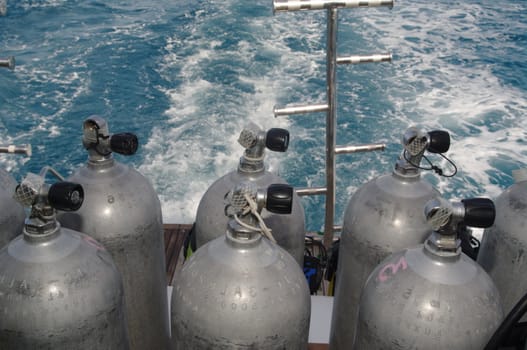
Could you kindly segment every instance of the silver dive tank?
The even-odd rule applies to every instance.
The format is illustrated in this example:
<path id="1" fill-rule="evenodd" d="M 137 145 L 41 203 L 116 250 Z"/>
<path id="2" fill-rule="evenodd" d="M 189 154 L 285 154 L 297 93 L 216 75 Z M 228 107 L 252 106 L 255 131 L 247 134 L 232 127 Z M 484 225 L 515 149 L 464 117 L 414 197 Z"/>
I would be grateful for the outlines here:
<path id="1" fill-rule="evenodd" d="M 352 196 L 345 211 L 338 255 L 337 273 L 330 336 L 330 350 L 347 350 L 352 343 L 361 290 L 369 274 L 382 260 L 395 251 L 421 243 L 425 240 L 429 233 L 426 223 L 422 214 L 422 209 L 429 200 L 440 197 L 440 193 L 420 177 L 420 163 L 426 151 L 433 153 L 445 153 L 450 147 L 450 138 L 448 132 L 439 130 L 428 132 L 418 127 L 410 127 L 403 135 L 402 142 L 404 147 L 392 173 L 378 177 L 360 187 Z"/>
<path id="2" fill-rule="evenodd" d="M 286 152 L 289 142 L 289 131 L 275 127 L 264 132 L 257 126 L 251 123 L 241 132 L 238 141 L 245 149 L 244 153 L 239 162 L 238 169 L 227 174 L 215 181 L 207 190 L 200 201 L 196 215 L 195 230 L 196 244 L 197 248 L 218 237 L 223 236 L 223 232 L 218 227 L 225 228 L 229 220 L 222 211 L 225 205 L 225 195 L 235 186 L 240 183 L 249 181 L 255 184 L 257 188 L 263 188 L 275 183 L 287 184 L 284 180 L 265 169 L 264 159 L 266 148 L 278 152 Z M 305 219 L 304 210 L 299 197 L 294 193 L 293 207 L 290 215 L 272 213 L 264 208 L 261 214 L 267 226 L 273 230 L 273 234 L 278 244 L 292 255 L 302 268 L 305 244 Z"/>
<path id="3" fill-rule="evenodd" d="M 112 152 L 127 155 L 135 154 L 138 146 L 137 136 L 128 133 L 118 134 L 110 134 L 105 120 L 97 115 L 84 120 L 83 129 L 83 144 L 89 155 L 87 164 L 74 172 L 67 180 L 83 185 L 86 193 L 84 204 L 77 212 L 60 213 L 58 218 L 63 226 L 84 232 L 102 243 L 111 254 L 123 277 L 128 327 L 131 349 L 167 349 L 169 345 L 169 330 L 167 286 L 161 206 L 157 195 L 150 182 L 134 168 L 116 161 L 112 156 Z"/>
<path id="4" fill-rule="evenodd" d="M 509 312 L 513 307 L 527 291 L 527 277 L 526 273 L 527 265 L 526 255 L 527 249 L 527 170 L 522 169 L 514 172 L 515 183 L 498 196 L 495 201 L 497 215 L 493 226 L 485 230 L 483 236 L 477 259 L 478 263 L 486 270 L 494 281 L 500 293 L 505 312 Z"/>
<path id="5" fill-rule="evenodd" d="M 261 234 L 267 230 L 258 213 L 265 208 L 271 212 L 285 214 L 291 210 L 292 187 L 282 184 L 270 185 L 267 190 L 256 190 L 248 183 L 237 185 L 229 197 L 230 204 L 225 210 L 232 218 L 223 229 L 218 225 L 217 230 L 225 233 L 199 248 L 186 262 L 175 278 L 171 307 L 172 343 L 174 350 L 227 349 L 294 350 L 307 349 L 311 305 L 309 290 L 305 276 L 291 255 Z"/>
<path id="6" fill-rule="evenodd" d="M 488 274 L 474 261 L 462 252 L 456 231 L 458 225 L 462 223 L 471 227 L 486 227 L 491 226 L 495 216 L 495 209 L 491 200 L 484 198 L 473 198 L 454 203 L 441 199 L 435 199 L 426 204 L 424 217 L 434 230 L 424 244 L 394 253 L 378 265 L 368 278 L 361 295 L 356 334 L 353 349 L 394 349 L 479 350 L 483 349 L 503 319 L 503 312 L 498 291 Z"/>
<path id="7" fill-rule="evenodd" d="M 62 227 L 56 220 L 55 210 L 77 210 L 83 202 L 83 190 L 80 185 L 69 182 L 57 182 L 51 185 L 45 183 L 46 167 L 40 175 L 30 173 L 16 189 L 15 198 L 32 209 L 20 235 L 0 251 L 0 308 L 2 312 L 0 319 L 0 348 L 14 350 L 41 349 L 68 350 L 117 349 L 130 349 L 126 326 L 123 287 L 121 276 L 110 255 L 101 244 L 85 234 Z"/>
<path id="8" fill-rule="evenodd" d="M 23 206 L 13 198 L 13 194 L 17 185 L 16 180 L 5 169 L 0 169 L 0 248 L 6 245 L 13 239 L 21 233 L 23 228 L 26 215 Z M 23 145 L 19 146 L 11 145 L 0 145 L 0 153 L 9 153 L 24 154 L 31 157 L 31 149 L 30 145 Z"/>

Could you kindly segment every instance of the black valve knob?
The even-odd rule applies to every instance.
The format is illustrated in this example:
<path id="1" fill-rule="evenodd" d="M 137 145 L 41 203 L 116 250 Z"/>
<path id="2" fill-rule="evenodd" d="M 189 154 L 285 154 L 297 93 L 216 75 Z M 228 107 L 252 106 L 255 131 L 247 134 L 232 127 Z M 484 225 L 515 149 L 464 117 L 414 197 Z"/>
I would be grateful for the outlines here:
<path id="1" fill-rule="evenodd" d="M 293 189 L 291 186 L 283 184 L 273 184 L 268 187 L 267 192 L 266 209 L 272 213 L 281 214 L 290 214 L 292 211 Z"/>
<path id="2" fill-rule="evenodd" d="M 284 152 L 288 149 L 289 141 L 289 131 L 279 128 L 272 128 L 267 131 L 266 138 L 265 143 L 266 141 L 266 146 L 269 150 L 277 152 Z"/>
<path id="3" fill-rule="evenodd" d="M 82 186 L 78 184 L 69 182 L 58 182 L 51 185 L 48 192 L 48 200 L 50 205 L 54 208 L 63 211 L 74 211 L 78 210 L 81 206 L 83 202 L 84 196 L 84 192 Z"/>
<path id="4" fill-rule="evenodd" d="M 136 135 L 131 133 L 118 133 L 120 134 L 115 134 L 111 136 L 110 141 L 110 147 L 112 151 L 124 155 L 131 155 L 135 154 L 138 148 L 138 139 Z"/>
<path id="5" fill-rule="evenodd" d="M 484 228 L 492 226 L 494 222 L 496 214 L 494 203 L 490 199 L 486 198 L 473 198 L 461 200 L 465 208 L 464 223 L 468 226 L 473 227 Z"/>
<path id="6" fill-rule="evenodd" d="M 430 140 L 427 150 L 432 153 L 443 153 L 447 152 L 450 146 L 450 136 L 447 131 L 439 130 L 435 130 L 428 132 Z"/>

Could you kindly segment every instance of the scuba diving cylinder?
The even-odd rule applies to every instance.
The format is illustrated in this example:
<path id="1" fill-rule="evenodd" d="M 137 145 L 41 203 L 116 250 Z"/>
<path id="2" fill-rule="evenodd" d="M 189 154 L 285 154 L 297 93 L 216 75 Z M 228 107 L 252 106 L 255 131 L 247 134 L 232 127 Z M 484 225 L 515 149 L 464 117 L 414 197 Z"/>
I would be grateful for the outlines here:
<path id="1" fill-rule="evenodd" d="M 20 235 L 0 251 L 0 308 L 2 312 L 0 319 L 0 348 L 9 350 L 50 349 L 58 350 L 129 349 L 124 307 L 124 296 L 121 276 L 110 255 L 99 243 L 89 236 L 60 226 L 56 219 L 55 210 L 75 211 L 82 205 L 84 193 L 80 185 L 68 182 L 56 182 L 50 186 L 45 183 L 45 175 L 50 168 L 45 167 L 40 175 L 30 173 L 16 189 L 15 198 L 26 206 L 31 206 L 31 212 Z"/>
<path id="2" fill-rule="evenodd" d="M 3 169 L 0 169 L 0 248 L 5 246 L 13 239 L 21 233 L 24 225 L 25 216 L 25 212 L 23 207 L 20 203 L 13 199 L 13 194 L 17 185 L 16 181 L 8 172 Z M 11 145 L 1 146 L 0 144 L 0 153 L 9 153 L 24 154 L 31 157 L 31 149 L 30 145 L 25 145 L 19 146 Z"/>
<path id="3" fill-rule="evenodd" d="M 424 244 L 392 254 L 373 270 L 364 287 L 361 295 L 355 339 L 353 349 L 393 349 L 480 350 L 485 346 L 503 319 L 503 312 L 498 291 L 488 274 L 474 261 L 462 252 L 457 234 L 457 227 L 461 222 L 472 227 L 489 227 L 494 221 L 495 209 L 491 200 L 484 198 L 467 199 L 453 204 L 440 198 L 426 203 L 425 216 L 433 231 Z"/>
<path id="4" fill-rule="evenodd" d="M 289 132 L 283 129 L 275 128 L 264 131 L 254 124 L 249 124 L 241 133 L 238 141 L 245 149 L 244 155 L 240 159 L 238 169 L 225 175 L 214 182 L 208 189 L 201 199 L 197 210 L 195 227 L 196 247 L 200 247 L 211 240 L 224 235 L 217 227 L 226 227 L 228 220 L 223 211 L 225 195 L 237 184 L 248 181 L 254 183 L 256 187 L 262 188 L 274 183 L 286 183 L 283 179 L 265 170 L 264 160 L 265 148 L 279 152 L 284 152 L 288 149 L 289 137 Z M 293 206 L 291 216 L 268 212 L 264 207 L 262 215 L 267 226 L 272 230 L 278 244 L 292 255 L 301 267 L 303 263 L 305 240 L 305 220 L 304 211 L 298 196 L 294 193 Z"/>
<path id="5" fill-rule="evenodd" d="M 429 200 L 440 196 L 439 192 L 420 177 L 420 163 L 426 150 L 432 153 L 445 153 L 451 144 L 448 132 L 439 130 L 428 132 L 416 127 L 410 127 L 404 134 L 402 140 L 404 148 L 392 174 L 380 176 L 360 187 L 352 196 L 345 211 L 338 255 L 337 273 L 330 336 L 330 349 L 349 349 L 354 337 L 354 331 L 361 290 L 369 274 L 382 260 L 395 251 L 421 243 L 425 240 L 429 232 L 421 210 Z"/>
<path id="6" fill-rule="evenodd" d="M 88 150 L 89 156 L 87 165 L 76 170 L 67 180 L 83 185 L 86 193 L 83 207 L 76 212 L 61 213 L 58 218 L 63 226 L 84 232 L 102 243 L 111 254 L 123 278 L 128 329 L 132 349 L 167 349 L 169 345 L 169 332 L 167 286 L 161 207 L 158 197 L 149 181 L 136 170 L 113 159 L 112 152 L 127 155 L 135 154 L 138 146 L 137 137 L 132 134 L 109 134 L 107 123 L 102 117 L 93 116 L 84 121 L 83 145 Z"/>
<path id="7" fill-rule="evenodd" d="M 293 190 L 290 186 L 279 184 L 270 185 L 266 191 L 255 190 L 252 183 L 240 183 L 229 195 L 229 204 L 224 210 L 231 218 L 225 229 L 218 226 L 217 230 L 224 231 L 224 235 L 213 240 L 199 248 L 186 262 L 175 278 L 171 304 L 172 344 L 174 350 L 228 349 L 293 350 L 305 350 L 307 346 L 311 308 L 309 289 L 304 275 L 291 255 L 278 245 L 263 237 L 261 230 L 269 236 L 269 231 L 259 214 L 265 208 L 270 212 L 284 214 L 290 213 Z M 259 221 L 260 228 L 255 227 Z"/>
<path id="8" fill-rule="evenodd" d="M 513 307 L 527 291 L 527 278 L 525 274 L 527 267 L 527 261 L 525 255 L 527 248 L 527 170 L 514 171 L 515 183 L 498 196 L 495 200 L 497 216 L 493 226 L 485 230 L 483 236 L 477 260 L 480 265 L 486 270 L 494 281 L 499 291 L 505 312 L 509 312 Z"/>

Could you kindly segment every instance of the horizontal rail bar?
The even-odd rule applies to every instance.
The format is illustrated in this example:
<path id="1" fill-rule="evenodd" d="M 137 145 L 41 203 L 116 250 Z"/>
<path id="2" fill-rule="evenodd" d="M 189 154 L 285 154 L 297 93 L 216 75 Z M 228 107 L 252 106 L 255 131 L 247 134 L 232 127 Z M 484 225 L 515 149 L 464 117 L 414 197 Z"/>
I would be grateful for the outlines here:
<path id="1" fill-rule="evenodd" d="M 25 144 L 20 146 L 12 145 L 0 145 L 0 153 L 1 153 L 24 154 L 30 157 L 32 153 L 32 149 L 30 144 Z"/>
<path id="2" fill-rule="evenodd" d="M 4 67 L 13 70 L 15 67 L 15 58 L 12 56 L 11 56 L 6 59 L 0 59 L 0 67 Z"/>
<path id="3" fill-rule="evenodd" d="M 337 232 L 341 232 L 343 227 L 342 225 L 334 225 L 333 227 L 333 231 Z"/>
<path id="4" fill-rule="evenodd" d="M 348 8 L 371 7 L 375 7 L 384 6 L 393 7 L 394 3 L 394 0 L 343 0 L 339 1 L 321 0 L 273 0 L 273 11 L 276 12 L 297 11 L 304 10 L 314 10 L 334 8 Z"/>
<path id="5" fill-rule="evenodd" d="M 363 55 L 356 55 L 345 57 L 341 57 L 337 58 L 337 64 L 354 64 L 371 63 L 388 62 L 392 62 L 392 53 L 386 54 Z"/>
<path id="6" fill-rule="evenodd" d="M 361 153 L 360 152 L 380 151 L 384 151 L 386 147 L 386 144 L 366 144 L 368 145 L 352 146 L 345 146 L 335 147 L 335 153 L 338 154 Z"/>
<path id="7" fill-rule="evenodd" d="M 297 114 L 301 114 L 319 112 L 325 112 L 329 109 L 327 104 L 321 104 L 319 105 L 294 106 L 280 108 L 276 107 L 273 110 L 275 117 L 282 116 L 292 115 Z"/>
<path id="8" fill-rule="evenodd" d="M 295 191 L 298 196 L 318 195 L 325 195 L 327 191 L 328 190 L 324 187 L 310 187 L 306 188 L 295 188 Z"/>

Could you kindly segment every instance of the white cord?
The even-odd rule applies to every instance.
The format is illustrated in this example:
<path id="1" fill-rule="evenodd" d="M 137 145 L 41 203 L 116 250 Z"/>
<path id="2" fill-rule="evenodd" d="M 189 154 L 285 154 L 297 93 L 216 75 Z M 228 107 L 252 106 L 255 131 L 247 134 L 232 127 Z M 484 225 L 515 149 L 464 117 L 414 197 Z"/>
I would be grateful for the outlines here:
<path id="1" fill-rule="evenodd" d="M 271 231 L 266 225 L 257 208 L 257 204 L 253 198 L 247 193 L 244 193 L 244 196 L 247 201 L 248 204 L 251 212 L 257 219 L 260 225 L 260 229 L 261 233 L 265 236 L 271 241 L 275 243 L 276 243 L 276 241 Z"/>

